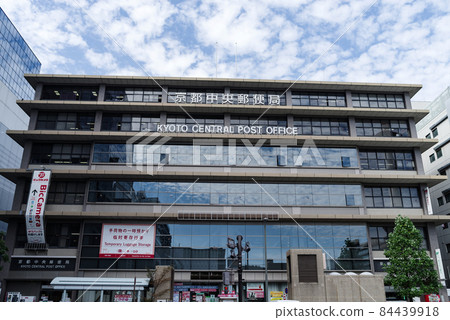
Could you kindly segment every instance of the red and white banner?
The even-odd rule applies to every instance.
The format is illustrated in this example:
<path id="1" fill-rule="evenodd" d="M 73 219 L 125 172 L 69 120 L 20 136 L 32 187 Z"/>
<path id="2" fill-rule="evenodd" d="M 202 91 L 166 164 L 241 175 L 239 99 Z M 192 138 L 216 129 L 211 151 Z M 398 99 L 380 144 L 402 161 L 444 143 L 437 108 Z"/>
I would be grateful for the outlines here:
<path id="1" fill-rule="evenodd" d="M 34 170 L 30 188 L 25 217 L 26 221 L 27 239 L 28 243 L 45 243 L 44 227 L 44 223 L 43 219 L 45 206 L 48 192 L 51 174 L 52 171 Z"/>
<path id="2" fill-rule="evenodd" d="M 155 238 L 156 234 L 154 225 L 136 225 L 114 224 L 102 224 L 102 233 L 99 257 L 102 258 L 117 258 L 121 257 L 126 258 L 154 258 L 155 242 Z"/>
<path id="3" fill-rule="evenodd" d="M 249 299 L 264 298 L 264 284 L 262 283 L 247 283 L 247 298 Z"/>

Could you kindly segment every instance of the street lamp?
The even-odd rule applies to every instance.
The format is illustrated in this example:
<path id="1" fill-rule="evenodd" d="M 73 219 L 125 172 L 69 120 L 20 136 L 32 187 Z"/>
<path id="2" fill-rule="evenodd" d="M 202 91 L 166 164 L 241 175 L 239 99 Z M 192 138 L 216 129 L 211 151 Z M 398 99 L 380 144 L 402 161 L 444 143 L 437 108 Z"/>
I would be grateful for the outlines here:
<path id="1" fill-rule="evenodd" d="M 243 293 L 242 272 L 242 253 L 243 251 L 247 253 L 251 250 L 250 247 L 250 243 L 246 242 L 244 247 L 242 246 L 242 242 L 243 238 L 241 234 L 236 237 L 237 241 L 237 245 L 235 242 L 232 238 L 228 238 L 227 245 L 227 247 L 231 249 L 231 253 L 230 256 L 232 259 L 236 259 L 236 256 L 233 250 L 237 248 L 238 270 L 238 278 L 239 298 L 239 302 L 243 302 Z"/>

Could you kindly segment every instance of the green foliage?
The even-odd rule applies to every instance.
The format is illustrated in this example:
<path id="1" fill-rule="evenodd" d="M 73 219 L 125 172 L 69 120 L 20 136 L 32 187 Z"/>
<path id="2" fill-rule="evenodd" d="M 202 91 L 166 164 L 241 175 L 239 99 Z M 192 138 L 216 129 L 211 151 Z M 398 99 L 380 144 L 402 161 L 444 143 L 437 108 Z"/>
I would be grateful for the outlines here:
<path id="1" fill-rule="evenodd" d="M 8 248 L 7 248 L 4 240 L 5 236 L 4 232 L 0 232 L 0 271 L 1 271 L 3 267 L 1 266 L 2 262 L 5 263 L 9 261 Z"/>
<path id="2" fill-rule="evenodd" d="M 417 297 L 426 294 L 437 294 L 441 286 L 439 282 L 437 271 L 434 268 L 432 260 L 421 246 L 423 239 L 421 234 L 415 227 L 410 219 L 399 215 L 396 219 L 394 231 L 390 234 L 387 243 L 387 249 L 384 254 L 389 260 L 390 264 L 384 268 L 388 274 L 385 279 L 386 283 L 394 287 L 395 291 L 401 296 L 405 296 L 409 302 L 413 297 Z"/>

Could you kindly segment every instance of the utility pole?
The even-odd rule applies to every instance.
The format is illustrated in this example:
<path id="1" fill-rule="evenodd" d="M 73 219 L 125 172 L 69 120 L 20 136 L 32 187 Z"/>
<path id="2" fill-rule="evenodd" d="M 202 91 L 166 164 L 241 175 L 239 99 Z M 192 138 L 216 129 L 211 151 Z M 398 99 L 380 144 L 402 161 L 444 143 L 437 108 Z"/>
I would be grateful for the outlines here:
<path id="1" fill-rule="evenodd" d="M 230 257 L 233 259 L 238 259 L 238 280 L 239 302 L 243 302 L 243 289 L 242 268 L 242 252 L 245 251 L 248 255 L 248 253 L 251 249 L 250 248 L 250 243 L 246 242 L 244 247 L 242 246 L 242 242 L 243 238 L 241 234 L 236 237 L 237 241 L 237 246 L 235 242 L 232 238 L 228 238 L 227 247 L 231 249 L 231 253 Z M 237 257 L 234 253 L 234 249 L 237 248 Z"/>

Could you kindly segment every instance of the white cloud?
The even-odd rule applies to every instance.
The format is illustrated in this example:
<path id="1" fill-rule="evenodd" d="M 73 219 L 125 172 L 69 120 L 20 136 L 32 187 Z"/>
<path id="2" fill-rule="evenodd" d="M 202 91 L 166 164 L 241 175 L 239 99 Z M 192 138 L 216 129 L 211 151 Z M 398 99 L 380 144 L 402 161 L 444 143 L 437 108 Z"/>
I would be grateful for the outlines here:
<path id="1" fill-rule="evenodd" d="M 8 0 L 1 5 L 44 65 L 41 71 L 52 73 L 67 73 L 148 74 L 162 76 L 216 76 L 216 42 L 218 59 L 217 72 L 219 77 L 272 78 L 296 79 L 303 71 L 308 71 L 302 79 L 321 80 L 423 83 L 424 87 L 416 99 L 431 99 L 448 86 L 450 39 L 450 8 L 447 0 L 380 0 L 315 64 L 311 65 L 363 11 L 373 4 L 375 0 L 313 0 L 283 1 L 263 0 L 239 1 L 198 0 L 173 3 L 167 0 L 146 1 L 93 0 L 39 2 L 28 0 Z M 236 42 L 237 46 L 237 73 L 235 63 Z M 145 68 L 141 69 L 133 60 Z"/>

